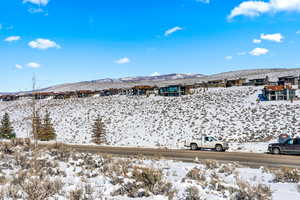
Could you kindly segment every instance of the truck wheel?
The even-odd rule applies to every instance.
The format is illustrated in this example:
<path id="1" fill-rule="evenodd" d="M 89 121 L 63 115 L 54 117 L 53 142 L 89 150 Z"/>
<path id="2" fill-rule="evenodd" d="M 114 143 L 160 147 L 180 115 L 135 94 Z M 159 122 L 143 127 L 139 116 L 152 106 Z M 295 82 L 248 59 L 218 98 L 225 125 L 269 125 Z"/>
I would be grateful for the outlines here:
<path id="1" fill-rule="evenodd" d="M 277 155 L 280 154 L 280 149 L 278 148 L 273 148 L 272 151 L 272 153 Z"/>
<path id="2" fill-rule="evenodd" d="M 218 152 L 222 152 L 223 150 L 222 145 L 216 145 L 215 150 Z"/>
<path id="3" fill-rule="evenodd" d="M 195 150 L 193 151 L 198 150 L 198 148 L 197 144 L 193 144 L 195 143 L 191 144 L 191 150 Z"/>

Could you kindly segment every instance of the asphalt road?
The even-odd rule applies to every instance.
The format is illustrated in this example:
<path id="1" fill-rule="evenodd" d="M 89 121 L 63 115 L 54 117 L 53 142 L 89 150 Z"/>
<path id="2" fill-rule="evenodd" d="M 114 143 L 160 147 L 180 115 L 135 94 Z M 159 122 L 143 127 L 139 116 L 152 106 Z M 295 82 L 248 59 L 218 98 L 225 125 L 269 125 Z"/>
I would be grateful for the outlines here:
<path id="1" fill-rule="evenodd" d="M 200 161 L 202 160 L 209 159 L 215 160 L 223 162 L 237 162 L 240 164 L 252 167 L 258 167 L 262 166 L 273 167 L 287 167 L 300 168 L 300 156 L 275 155 L 267 154 L 251 153 L 229 152 L 200 151 L 180 150 L 165 149 L 143 148 L 119 147 L 88 146 L 86 145 L 67 145 L 70 147 L 80 152 L 107 154 L 120 157 L 135 156 L 141 155 L 145 156 L 154 157 L 158 157 L 166 159 L 183 161 L 186 162 L 194 162 L 196 159 Z"/>

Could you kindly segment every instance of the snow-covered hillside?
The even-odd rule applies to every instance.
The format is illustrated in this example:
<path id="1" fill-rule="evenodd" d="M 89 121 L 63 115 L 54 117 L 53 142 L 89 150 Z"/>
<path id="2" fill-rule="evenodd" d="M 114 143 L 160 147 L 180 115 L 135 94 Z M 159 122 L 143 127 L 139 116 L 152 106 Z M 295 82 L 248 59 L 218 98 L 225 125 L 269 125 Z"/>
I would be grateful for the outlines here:
<path id="1" fill-rule="evenodd" d="M 272 139 L 272 135 L 276 137 L 281 133 L 285 133 L 293 135 L 300 133 L 300 111 L 300 102 L 262 102 L 258 104 L 256 100 L 261 88 L 257 87 L 235 87 L 231 88 L 212 88 L 205 92 L 200 90 L 196 94 L 179 97 L 159 97 L 161 96 L 139 97 L 113 96 L 109 97 L 95 97 L 78 99 L 58 100 L 42 100 L 38 102 L 42 114 L 47 108 L 51 113 L 58 136 L 58 140 L 66 143 L 89 144 L 91 141 L 91 126 L 96 116 L 99 115 L 103 118 L 107 128 L 108 141 L 110 145 L 116 145 L 150 147 L 158 147 L 181 148 L 184 140 L 199 137 L 200 133 L 215 136 L 230 142 L 259 142 Z M 18 137 L 27 137 L 30 133 L 31 122 L 30 117 L 31 113 L 30 100 L 22 100 L 13 102 L 0 102 L 0 115 L 3 116 L 4 112 L 8 112 L 12 119 L 14 127 Z"/>

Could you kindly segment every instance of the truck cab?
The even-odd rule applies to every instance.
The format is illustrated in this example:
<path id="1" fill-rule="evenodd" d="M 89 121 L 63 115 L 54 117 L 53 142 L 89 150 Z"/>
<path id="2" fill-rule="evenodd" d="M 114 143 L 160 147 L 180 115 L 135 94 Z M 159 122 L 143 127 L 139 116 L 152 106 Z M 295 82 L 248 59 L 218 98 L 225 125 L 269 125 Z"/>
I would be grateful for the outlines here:
<path id="1" fill-rule="evenodd" d="M 216 138 L 209 136 L 202 136 L 198 139 L 197 139 L 190 141 L 185 141 L 185 147 L 189 147 L 192 150 L 210 149 L 215 150 L 220 152 L 228 150 L 229 148 L 228 144 L 216 139 Z"/>

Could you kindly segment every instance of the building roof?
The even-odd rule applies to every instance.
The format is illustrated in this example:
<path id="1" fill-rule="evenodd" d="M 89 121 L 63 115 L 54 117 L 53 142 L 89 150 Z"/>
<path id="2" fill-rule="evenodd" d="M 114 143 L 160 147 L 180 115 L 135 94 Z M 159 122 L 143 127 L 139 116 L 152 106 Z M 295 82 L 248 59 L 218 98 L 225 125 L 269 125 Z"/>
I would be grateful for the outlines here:
<path id="1" fill-rule="evenodd" d="M 297 78 L 295 79 L 299 78 L 299 76 L 295 76 L 291 75 L 290 76 L 286 76 L 278 77 L 278 79 L 294 79 Z"/>
<path id="2" fill-rule="evenodd" d="M 292 87 L 288 86 L 281 86 L 283 85 L 275 86 L 271 85 L 269 86 L 265 86 L 265 89 L 269 91 L 282 91 L 286 89 L 293 90 Z"/>

